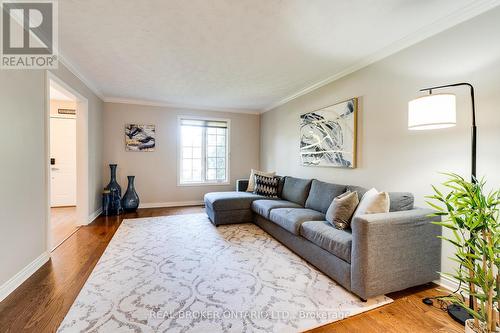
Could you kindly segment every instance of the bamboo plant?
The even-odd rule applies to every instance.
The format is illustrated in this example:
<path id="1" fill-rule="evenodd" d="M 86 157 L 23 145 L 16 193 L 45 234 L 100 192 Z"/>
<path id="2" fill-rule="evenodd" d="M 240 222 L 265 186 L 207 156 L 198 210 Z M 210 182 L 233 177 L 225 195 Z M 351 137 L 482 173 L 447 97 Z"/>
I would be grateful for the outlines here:
<path id="1" fill-rule="evenodd" d="M 450 231 L 450 236 L 439 236 L 444 240 L 452 244 L 455 249 L 454 257 L 449 258 L 457 263 L 457 268 L 453 274 L 442 273 L 440 274 L 453 278 L 461 283 L 465 292 L 472 296 L 472 306 L 469 305 L 469 299 L 463 299 L 460 294 L 452 294 L 443 298 L 464 308 L 473 318 L 473 329 L 477 332 L 496 332 L 500 326 L 498 312 L 500 281 L 499 275 L 500 259 L 500 234 L 499 222 L 500 192 L 496 191 L 485 194 L 485 180 L 470 182 L 456 174 L 446 173 L 448 180 L 442 184 L 448 193 L 444 194 L 437 187 L 433 186 L 434 195 L 428 196 L 428 204 L 437 211 L 434 215 L 439 215 L 444 220 L 435 223 Z"/>

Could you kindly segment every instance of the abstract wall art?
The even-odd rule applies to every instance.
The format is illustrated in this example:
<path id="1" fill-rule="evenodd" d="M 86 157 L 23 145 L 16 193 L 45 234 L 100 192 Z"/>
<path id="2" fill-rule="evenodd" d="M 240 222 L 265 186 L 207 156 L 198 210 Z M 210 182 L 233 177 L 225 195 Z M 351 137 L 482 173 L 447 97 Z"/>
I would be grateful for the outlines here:
<path id="1" fill-rule="evenodd" d="M 145 125 L 129 124 L 125 126 L 125 143 L 126 151 L 133 152 L 151 152 L 155 150 L 155 125 Z"/>
<path id="2" fill-rule="evenodd" d="M 300 115 L 300 148 L 301 162 L 303 166 L 312 166 L 356 168 L 356 150 L 357 120 L 358 102 L 356 97 L 343 102 L 314 111 Z"/>

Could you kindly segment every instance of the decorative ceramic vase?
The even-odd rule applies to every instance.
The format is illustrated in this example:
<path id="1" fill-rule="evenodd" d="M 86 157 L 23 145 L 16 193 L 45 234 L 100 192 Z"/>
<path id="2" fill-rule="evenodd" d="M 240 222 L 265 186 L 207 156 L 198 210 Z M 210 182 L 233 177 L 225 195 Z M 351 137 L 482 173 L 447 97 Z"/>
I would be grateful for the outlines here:
<path id="1" fill-rule="evenodd" d="M 118 193 L 118 189 L 113 187 L 110 191 L 110 198 L 111 198 L 109 207 L 109 215 L 118 215 L 122 213 L 123 212 L 123 208 L 121 204 L 121 199 Z"/>
<path id="2" fill-rule="evenodd" d="M 121 188 L 117 181 L 116 180 L 116 174 L 117 164 L 109 164 L 111 175 L 110 183 L 106 186 L 105 190 L 109 190 L 111 192 L 115 190 L 120 198 L 122 194 Z"/>
<path id="3" fill-rule="evenodd" d="M 134 185 L 135 176 L 128 176 L 128 186 L 125 194 L 123 197 L 122 202 L 122 206 L 125 211 L 130 212 L 136 211 L 139 205 L 140 201 Z"/>
<path id="4" fill-rule="evenodd" d="M 108 190 L 104 190 L 102 196 L 102 201 L 103 213 L 101 213 L 105 216 L 108 216 L 112 214 L 110 214 L 111 202 L 111 192 Z"/>

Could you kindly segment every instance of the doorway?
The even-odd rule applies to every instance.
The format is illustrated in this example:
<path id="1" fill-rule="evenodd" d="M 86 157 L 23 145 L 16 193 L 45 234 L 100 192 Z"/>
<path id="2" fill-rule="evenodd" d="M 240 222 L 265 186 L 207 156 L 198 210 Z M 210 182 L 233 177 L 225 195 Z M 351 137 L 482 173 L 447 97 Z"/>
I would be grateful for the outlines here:
<path id="1" fill-rule="evenodd" d="M 80 226 L 88 223 L 88 117 L 87 100 L 80 95 L 56 76 L 48 72 L 47 77 L 47 133 L 48 168 L 47 173 L 48 205 L 47 242 L 49 252 L 54 250 L 78 230 Z"/>

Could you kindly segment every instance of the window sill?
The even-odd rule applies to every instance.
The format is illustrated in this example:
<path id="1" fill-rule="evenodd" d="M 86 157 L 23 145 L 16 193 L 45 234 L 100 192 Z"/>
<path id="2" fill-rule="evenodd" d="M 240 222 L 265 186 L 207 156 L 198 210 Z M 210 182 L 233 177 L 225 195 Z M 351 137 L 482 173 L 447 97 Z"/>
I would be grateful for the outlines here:
<path id="1" fill-rule="evenodd" d="M 190 187 L 209 186 L 227 186 L 232 184 L 229 182 L 222 182 L 212 183 L 206 182 L 202 182 L 200 183 L 178 183 L 177 186 L 180 187 Z"/>

